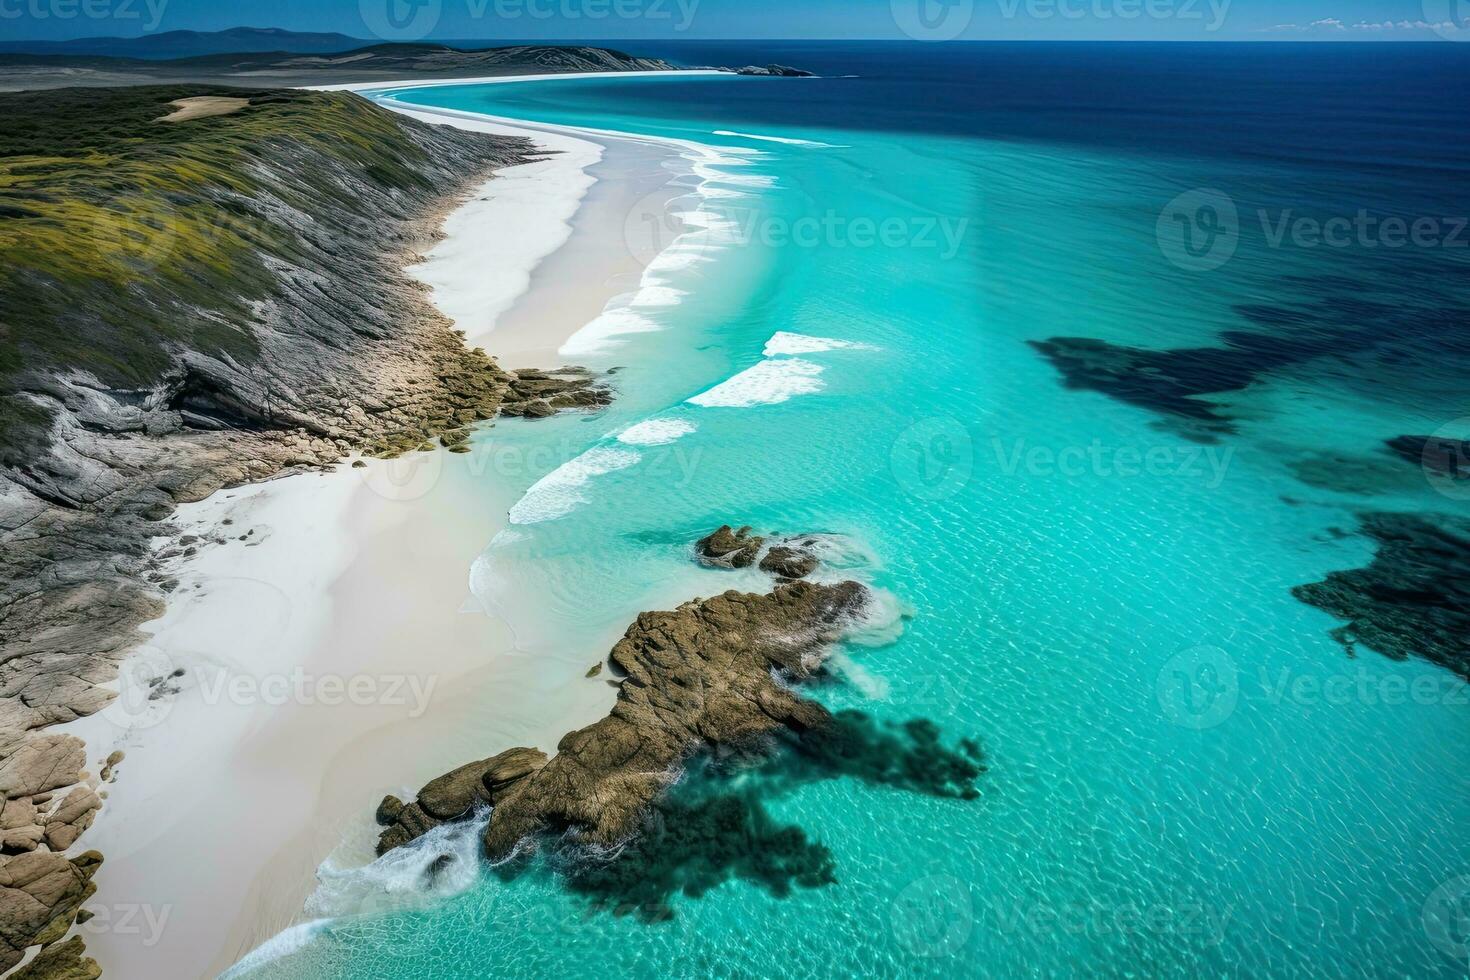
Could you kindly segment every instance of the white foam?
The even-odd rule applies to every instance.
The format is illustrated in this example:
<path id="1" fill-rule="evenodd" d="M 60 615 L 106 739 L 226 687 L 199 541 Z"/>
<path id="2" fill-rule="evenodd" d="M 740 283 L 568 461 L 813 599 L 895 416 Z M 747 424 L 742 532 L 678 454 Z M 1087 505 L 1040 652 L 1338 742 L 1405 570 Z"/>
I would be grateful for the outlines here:
<path id="1" fill-rule="evenodd" d="M 618 440 L 624 444 L 646 446 L 667 445 L 696 430 L 696 426 L 691 422 L 681 419 L 661 419 L 655 418 L 638 423 L 628 428 L 618 435 Z"/>
<path id="2" fill-rule="evenodd" d="M 734 137 L 792 145 L 825 148 L 832 148 L 833 144 L 810 140 L 755 134 L 725 130 L 715 130 L 713 135 L 729 137 Z"/>
<path id="3" fill-rule="evenodd" d="M 616 306 L 610 304 L 602 313 L 580 329 L 563 344 L 559 352 L 565 356 L 586 356 L 603 352 L 609 348 L 613 339 L 631 334 L 654 332 L 662 329 L 661 324 L 631 306 Z"/>
<path id="4" fill-rule="evenodd" d="M 423 905 L 466 891 L 479 880 L 482 833 L 489 820 L 490 809 L 486 807 L 472 818 L 439 825 L 410 843 L 392 850 L 363 867 L 338 868 L 329 857 L 317 870 L 318 887 L 304 906 L 307 914 L 326 919 L 377 913 L 393 909 Z"/>
<path id="5" fill-rule="evenodd" d="M 887 589 L 870 587 L 868 601 L 855 621 L 844 633 L 843 640 L 851 645 L 865 647 L 882 647 L 896 642 L 906 629 L 906 621 L 914 616 L 914 609 Z"/>
<path id="6" fill-rule="evenodd" d="M 671 286 L 651 284 L 642 286 L 633 296 L 628 305 L 636 307 L 664 307 L 678 305 L 687 294 L 686 291 Z"/>
<path id="7" fill-rule="evenodd" d="M 796 358 L 766 359 L 708 390 L 688 399 L 690 403 L 706 407 L 746 407 L 784 402 L 795 396 L 821 391 L 824 386 L 819 377 L 823 370 L 820 365 Z"/>
<path id="8" fill-rule="evenodd" d="M 517 525 L 534 524 L 566 516 L 587 500 L 580 490 L 594 477 L 630 467 L 641 458 L 637 452 L 607 447 L 594 447 L 541 478 L 526 493 L 509 511 L 509 523 Z"/>
<path id="9" fill-rule="evenodd" d="M 245 977 L 266 965 L 293 954 L 306 947 L 331 924 L 329 919 L 319 919 L 292 926 L 277 934 L 249 953 L 220 975 L 219 980 L 234 980 L 239 977 Z"/>
<path id="10" fill-rule="evenodd" d="M 802 354 L 841 349 L 868 350 L 877 350 L 877 348 L 863 343 L 780 331 L 773 335 L 766 344 L 763 353 L 767 357 L 782 355 Z"/>

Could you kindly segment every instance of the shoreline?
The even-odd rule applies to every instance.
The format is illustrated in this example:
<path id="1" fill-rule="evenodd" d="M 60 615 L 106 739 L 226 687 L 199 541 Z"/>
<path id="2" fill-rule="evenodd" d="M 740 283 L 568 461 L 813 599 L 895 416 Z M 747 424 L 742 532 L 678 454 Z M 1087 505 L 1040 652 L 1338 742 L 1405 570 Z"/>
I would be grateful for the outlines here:
<path id="1" fill-rule="evenodd" d="M 514 643 L 505 625 L 467 602 L 469 569 L 504 522 L 514 495 L 506 480 L 477 480 L 471 456 L 438 450 L 394 461 L 366 460 L 358 481 L 334 472 L 295 474 L 223 491 L 178 511 L 185 534 L 232 539 L 186 562 L 163 618 L 148 625 L 149 641 L 125 663 L 117 684 L 135 717 L 106 711 L 56 729 L 81 736 L 98 759 L 118 747 L 129 753 L 85 843 L 107 854 L 95 908 L 124 897 L 151 910 L 159 935 L 108 930 L 104 914 L 77 928 L 108 976 L 217 973 L 298 920 L 321 859 L 344 850 L 346 860 L 372 860 L 343 842 L 372 840 L 367 816 L 388 772 L 407 786 L 459 760 L 471 745 L 540 743 L 550 750 L 563 732 L 606 711 L 613 694 L 588 686 L 598 703 L 546 714 L 541 734 L 526 722 L 487 734 L 484 706 L 527 695 L 537 664 L 505 655 Z M 407 271 L 430 288 L 434 303 L 477 345 L 502 358 L 495 322 L 536 292 L 538 270 L 587 229 L 578 214 L 599 182 L 586 172 L 607 160 L 606 147 L 584 139 L 486 121 L 481 131 L 521 135 L 563 151 L 547 160 L 504 168 L 443 217 L 444 237 Z M 384 683 L 401 674 L 405 696 L 432 697 L 432 709 L 413 714 L 409 705 L 311 704 L 220 704 L 224 675 L 268 680 L 366 674 Z M 505 220 L 533 217 L 542 253 L 527 267 L 485 283 L 477 267 L 531 251 L 504 249 Z M 523 328 L 519 352 L 557 352 L 586 322 L 542 319 L 540 335 Z M 148 701 L 159 658 L 186 671 L 166 706 Z M 203 860 L 223 872 L 208 894 L 200 895 L 192 873 Z M 586 310 L 600 289 L 615 299 L 624 268 L 582 291 Z M 408 500 L 423 470 L 435 473 L 432 489 Z M 665 206 L 689 190 L 669 185 Z M 433 685 L 424 673 L 424 653 L 432 653 Z"/>

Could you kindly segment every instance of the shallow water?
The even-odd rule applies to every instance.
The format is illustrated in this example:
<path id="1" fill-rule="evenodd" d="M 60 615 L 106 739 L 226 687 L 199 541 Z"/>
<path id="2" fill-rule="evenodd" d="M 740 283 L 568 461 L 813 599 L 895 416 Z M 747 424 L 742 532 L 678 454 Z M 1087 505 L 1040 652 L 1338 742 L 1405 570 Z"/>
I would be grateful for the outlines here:
<path id="1" fill-rule="evenodd" d="M 760 575 L 694 569 L 689 542 L 722 522 L 833 535 L 840 567 L 879 588 L 891 615 L 839 651 L 837 679 L 812 694 L 885 722 L 932 719 L 948 743 L 974 737 L 987 753 L 978 801 L 934 797 L 850 778 L 752 780 L 750 814 L 719 836 L 792 826 L 829 852 L 835 881 L 783 893 L 743 879 L 672 899 L 666 922 L 598 909 L 543 859 L 511 881 L 485 872 L 451 897 L 401 904 L 377 895 L 334 908 L 251 977 L 807 975 L 1461 975 L 1466 938 L 1451 915 L 1470 865 L 1464 748 L 1470 733 L 1464 684 L 1428 662 L 1348 654 L 1328 634 L 1338 623 L 1289 591 L 1372 556 L 1353 515 L 1367 508 L 1464 516 L 1467 505 L 1382 449 L 1383 439 L 1446 427 L 1466 438 L 1467 254 L 1440 223 L 1438 246 L 1312 245 L 1280 223 L 1357 215 L 1447 218 L 1470 213 L 1470 105 L 1447 95 L 1470 81 L 1470 52 L 1449 44 L 1406 53 L 1083 46 L 962 46 L 949 50 L 854 45 L 781 58 L 862 78 L 576 80 L 396 91 L 400 101 L 691 140 L 718 148 L 688 176 L 686 238 L 629 214 L 628 247 L 654 265 L 621 330 L 600 327 L 568 344 L 584 364 L 617 371 L 618 400 L 605 412 L 491 429 L 496 451 L 530 468 L 511 525 L 476 564 L 474 593 L 515 626 L 522 654 L 564 661 L 568 685 L 605 683 L 581 676 L 639 610 L 731 587 L 763 588 Z M 1152 349 L 1219 348 L 1228 331 L 1263 335 L 1243 364 L 1189 363 L 1190 383 L 1220 388 L 1205 412 L 1132 387 L 1065 386 L 1054 362 L 1028 342 L 1075 336 Z M 1207 219 L 1194 190 L 1235 207 L 1238 230 L 1226 240 L 1178 237 Z"/>

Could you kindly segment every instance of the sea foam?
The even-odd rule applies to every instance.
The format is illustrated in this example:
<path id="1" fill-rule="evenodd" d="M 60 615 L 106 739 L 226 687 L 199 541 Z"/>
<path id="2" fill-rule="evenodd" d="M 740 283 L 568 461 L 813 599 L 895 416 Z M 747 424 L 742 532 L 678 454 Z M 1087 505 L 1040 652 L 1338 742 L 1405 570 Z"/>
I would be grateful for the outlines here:
<path id="1" fill-rule="evenodd" d="M 563 517 L 588 500 L 580 490 L 596 476 L 631 467 L 641 458 L 638 452 L 607 447 L 595 447 L 562 465 L 536 482 L 509 511 L 509 523 L 517 525 L 534 524 Z"/>
<path id="2" fill-rule="evenodd" d="M 800 354 L 842 349 L 865 350 L 877 350 L 877 348 L 863 343 L 780 331 L 773 335 L 766 344 L 763 353 L 767 357 L 782 355 Z"/>
<path id="3" fill-rule="evenodd" d="M 696 430 L 696 426 L 691 422 L 681 419 L 661 419 L 655 418 L 638 423 L 619 433 L 618 440 L 624 444 L 643 446 L 667 445 Z"/>
<path id="4" fill-rule="evenodd" d="M 764 360 L 709 389 L 688 399 L 689 403 L 706 407 L 743 407 L 780 403 L 796 396 L 820 391 L 824 386 L 819 377 L 823 370 L 820 365 L 796 358 L 781 358 Z"/>
<path id="5" fill-rule="evenodd" d="M 755 134 L 725 130 L 715 130 L 713 135 L 729 137 L 734 137 L 793 145 L 823 148 L 834 148 L 834 144 L 802 139 Z"/>

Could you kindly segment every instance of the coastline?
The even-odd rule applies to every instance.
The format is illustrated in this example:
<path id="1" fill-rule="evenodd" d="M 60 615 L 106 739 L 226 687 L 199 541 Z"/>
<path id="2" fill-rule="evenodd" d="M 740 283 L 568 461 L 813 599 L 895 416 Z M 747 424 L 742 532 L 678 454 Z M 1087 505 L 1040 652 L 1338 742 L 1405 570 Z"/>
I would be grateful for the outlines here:
<path id="1" fill-rule="evenodd" d="M 535 662 L 506 656 L 514 641 L 502 623 L 467 606 L 469 568 L 503 523 L 514 495 L 506 480 L 479 478 L 476 456 L 436 450 L 395 461 L 365 460 L 365 467 L 290 476 L 228 490 L 180 509 L 176 520 L 197 538 L 229 538 L 178 569 L 181 586 L 118 682 L 124 712 L 103 712 L 58 729 L 84 737 L 91 758 L 122 748 L 128 755 L 86 841 L 109 857 L 99 879 L 101 903 L 149 908 L 158 930 L 108 928 L 115 915 L 100 915 L 77 929 L 109 976 L 217 973 L 300 917 L 318 863 L 347 839 L 372 840 L 366 817 L 388 778 L 408 785 L 441 771 L 474 746 L 502 741 L 552 748 L 562 733 L 605 712 L 614 695 L 597 684 L 572 699 L 535 679 Z M 612 263 L 567 301 L 565 283 L 539 270 L 579 237 L 622 237 L 605 219 L 620 206 L 616 194 L 591 196 L 592 223 L 576 218 L 597 181 L 586 172 L 605 162 L 605 146 L 575 136 L 410 111 L 426 121 L 532 138 L 558 155 L 504 169 L 443 218 L 444 237 L 410 271 L 474 344 L 517 366 L 554 367 L 567 340 L 627 286 L 628 263 Z M 399 677 L 409 704 L 248 703 L 220 705 L 223 675 L 294 684 L 303 671 L 307 678 L 370 676 L 386 686 Z M 159 660 L 186 669 L 177 694 L 162 705 L 149 700 L 149 681 Z M 556 286 L 562 297 L 521 319 L 504 351 L 495 320 Z M 485 731 L 484 707 L 528 699 L 543 710 L 518 710 L 503 731 Z M 194 884 L 201 861 L 222 871 L 207 895 Z M 586 244 L 568 262 L 627 250 Z M 342 860 L 365 863 L 373 856 L 348 847 Z M 515 250 L 506 249 L 506 226 L 518 229 Z M 435 474 L 428 491 L 414 489 L 428 470 Z M 482 269 L 500 266 L 503 274 L 489 282 Z M 670 186 L 665 204 L 689 190 Z"/>

